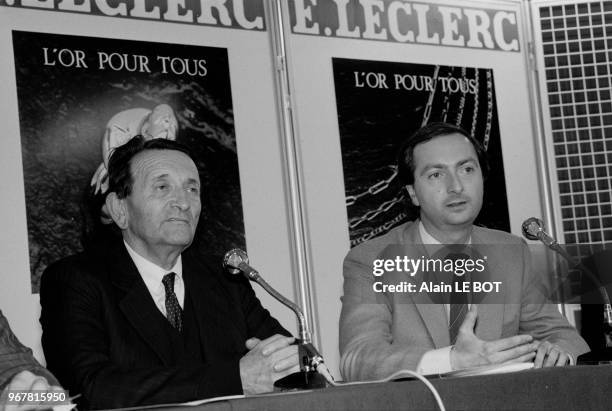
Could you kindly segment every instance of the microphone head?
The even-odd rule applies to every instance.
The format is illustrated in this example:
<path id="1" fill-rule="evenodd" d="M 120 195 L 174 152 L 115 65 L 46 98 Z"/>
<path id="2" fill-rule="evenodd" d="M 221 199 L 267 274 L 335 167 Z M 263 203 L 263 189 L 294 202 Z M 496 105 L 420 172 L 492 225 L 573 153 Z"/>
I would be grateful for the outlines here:
<path id="1" fill-rule="evenodd" d="M 237 248 L 227 251 L 223 259 L 223 267 L 228 270 L 229 274 L 239 274 L 241 271 L 239 267 L 242 262 L 248 264 L 249 260 L 246 252 Z"/>
<path id="2" fill-rule="evenodd" d="M 543 230 L 544 225 L 542 220 L 535 217 L 531 217 L 524 221 L 522 225 L 522 232 L 524 237 L 530 240 L 539 240 L 538 233 Z"/>

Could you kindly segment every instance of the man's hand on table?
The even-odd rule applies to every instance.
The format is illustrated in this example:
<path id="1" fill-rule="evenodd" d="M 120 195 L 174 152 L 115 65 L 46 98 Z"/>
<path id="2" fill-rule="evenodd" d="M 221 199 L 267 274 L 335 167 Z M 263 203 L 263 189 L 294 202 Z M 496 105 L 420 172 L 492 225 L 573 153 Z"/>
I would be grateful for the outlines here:
<path id="1" fill-rule="evenodd" d="M 252 338 L 246 341 L 246 346 L 249 351 L 239 362 L 242 385 L 244 394 L 255 394 L 273 391 L 273 383 L 277 380 L 299 370 L 299 366 L 298 349 L 297 345 L 290 345 L 296 340 L 292 337 L 286 337 L 278 334 L 264 340 L 260 340 L 256 338 Z"/>
<path id="2" fill-rule="evenodd" d="M 570 364 L 570 354 L 557 345 L 546 341 L 539 341 L 535 358 L 534 363 L 535 368 L 551 367 L 556 366 L 564 366 Z"/>

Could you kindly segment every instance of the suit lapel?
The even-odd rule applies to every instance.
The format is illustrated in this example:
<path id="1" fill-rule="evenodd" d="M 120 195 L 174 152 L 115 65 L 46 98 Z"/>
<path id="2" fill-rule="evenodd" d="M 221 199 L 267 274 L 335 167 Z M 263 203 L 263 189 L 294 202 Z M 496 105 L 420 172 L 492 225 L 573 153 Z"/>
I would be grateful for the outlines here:
<path id="1" fill-rule="evenodd" d="M 413 296 L 413 300 L 419 313 L 436 348 L 444 347 L 450 345 L 450 339 L 448 329 L 447 315 L 443 304 L 435 303 L 430 299 L 427 293 L 418 293 Z"/>
<path id="2" fill-rule="evenodd" d="M 491 341 L 499 339 L 501 337 L 501 333 L 503 320 L 503 311 L 504 305 L 500 304 L 482 304 L 478 306 L 478 321 L 475 333 L 480 339 L 487 341 Z"/>
<path id="3" fill-rule="evenodd" d="M 500 293 L 486 295 L 478 305 L 478 317 L 476 329 L 476 335 L 481 339 L 488 341 L 496 340 L 501 338 L 504 313 L 504 305 L 505 289 L 503 286 Z M 501 281 L 505 286 L 504 277 L 504 269 L 500 266 L 500 262 L 505 260 L 505 256 L 498 251 L 504 249 L 499 245 L 493 245 L 482 239 L 479 228 L 475 226 L 472 235 L 473 248 L 479 253 L 479 257 L 487 256 L 487 263 L 488 275 L 477 279 L 481 281 Z"/>
<path id="4" fill-rule="evenodd" d="M 194 313 L 198 326 L 205 356 L 209 358 L 225 352 L 242 352 L 246 350 L 244 343 L 247 337 L 239 328 L 234 313 L 237 308 L 230 305 L 230 298 L 217 281 L 210 267 L 199 264 L 186 252 L 183 256 L 183 277 L 186 289 L 189 290 L 194 309 Z"/>
<path id="5" fill-rule="evenodd" d="M 164 329 L 162 321 L 156 321 L 161 315 L 135 265 L 122 242 L 118 247 L 114 248 L 108 260 L 111 267 L 111 282 L 119 291 L 120 298 L 119 307 L 126 318 L 142 339 L 156 354 L 165 365 L 171 365 L 170 357 L 172 352 L 171 343 Z"/>
<path id="6" fill-rule="evenodd" d="M 444 347 L 450 345 L 450 341 L 448 329 L 447 315 L 443 304 L 435 303 L 431 298 L 428 293 L 422 292 L 410 294 L 428 332 L 434 343 L 435 347 Z M 422 256 L 428 256 L 428 252 L 424 246 L 420 235 L 418 231 L 418 226 L 419 220 L 406 227 L 403 234 L 403 244 L 408 245 L 407 254 L 413 258 L 419 258 Z"/>

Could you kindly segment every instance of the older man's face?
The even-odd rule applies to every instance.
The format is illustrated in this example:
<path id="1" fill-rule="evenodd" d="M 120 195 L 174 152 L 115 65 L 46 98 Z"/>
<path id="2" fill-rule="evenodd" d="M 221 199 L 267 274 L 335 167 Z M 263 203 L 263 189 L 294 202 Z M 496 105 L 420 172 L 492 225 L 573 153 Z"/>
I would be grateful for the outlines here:
<path id="1" fill-rule="evenodd" d="M 126 208 L 127 227 L 124 234 L 128 243 L 138 251 L 145 254 L 157 254 L 161 251 L 176 250 L 181 251 L 192 243 L 201 210 L 200 195 L 200 183 L 197 168 L 191 159 L 184 153 L 174 150 L 146 150 L 133 157 L 131 164 L 133 183 L 132 192 L 124 199 Z"/>
<path id="2" fill-rule="evenodd" d="M 464 227 L 468 227 L 473 223 L 481 209 L 483 196 L 483 178 L 476 152 L 470 141 L 465 137 L 457 133 L 438 137 L 417 145 L 414 149 L 414 184 L 407 187 L 414 205 L 420 206 L 420 216 L 424 223 L 438 231 L 445 232 Z"/>

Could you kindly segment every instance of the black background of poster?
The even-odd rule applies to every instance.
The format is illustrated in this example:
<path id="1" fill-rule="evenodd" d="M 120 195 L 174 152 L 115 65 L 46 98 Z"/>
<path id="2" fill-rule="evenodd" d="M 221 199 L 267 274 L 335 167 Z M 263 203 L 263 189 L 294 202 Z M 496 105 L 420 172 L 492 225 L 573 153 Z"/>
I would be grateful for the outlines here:
<path id="1" fill-rule="evenodd" d="M 401 142 L 421 127 L 430 94 L 429 91 L 394 89 L 393 74 L 434 76 L 436 66 L 431 65 L 332 58 L 346 197 L 362 193 L 378 182 L 389 179 L 393 174 L 391 166 L 395 165 L 397 152 Z M 490 135 L 487 150 L 490 172 L 485 182 L 485 191 L 483 207 L 475 224 L 506 231 L 510 230 L 503 163 L 498 122 L 493 76 L 491 71 L 491 87 L 492 111 Z M 469 93 L 461 104 L 461 93 L 443 93 L 439 84 L 432 102 L 428 123 L 442 121 L 460 125 L 470 133 L 473 127 L 473 118 L 476 111 L 475 136 L 482 143 L 486 127 L 488 101 L 486 69 L 465 68 L 465 77 L 473 79 L 478 75 L 478 109 L 474 111 L 475 97 Z M 413 208 L 406 207 L 405 198 L 389 209 L 349 229 L 350 238 L 352 247 L 367 239 L 381 235 L 403 222 L 413 220 L 418 216 Z M 403 192 L 399 179 L 395 177 L 387 188 L 374 195 L 368 194 L 361 197 L 347 208 L 349 224 L 369 213 L 373 214 L 381 205 L 398 197 Z M 355 71 L 367 73 L 372 72 L 385 74 L 388 88 L 355 87 Z M 462 77 L 462 67 L 439 66 L 438 78 L 450 76 L 457 78 Z M 385 223 L 390 223 L 391 227 L 381 229 Z"/>
<path id="2" fill-rule="evenodd" d="M 13 39 L 24 174 L 32 291 L 37 294 L 41 272 L 53 261 L 81 250 L 84 229 L 91 218 L 86 209 L 91 177 L 102 160 L 101 141 L 107 121 L 115 114 L 123 110 L 140 107 L 151 109 L 162 102 L 174 108 L 179 125 L 177 140 L 189 147 L 199 169 L 202 182 L 202 213 L 193 246 L 216 264 L 224 251 L 233 247 L 244 247 L 245 241 L 227 50 L 218 48 L 13 31 Z M 206 77 L 184 75 L 163 74 L 157 64 L 150 64 L 151 73 L 106 70 L 98 70 L 97 51 L 144 55 L 155 61 L 156 55 L 206 60 Z M 43 48 L 83 50 L 87 56 L 88 69 L 81 68 L 44 65 Z"/>

